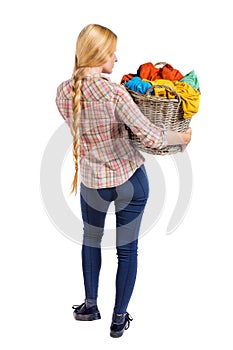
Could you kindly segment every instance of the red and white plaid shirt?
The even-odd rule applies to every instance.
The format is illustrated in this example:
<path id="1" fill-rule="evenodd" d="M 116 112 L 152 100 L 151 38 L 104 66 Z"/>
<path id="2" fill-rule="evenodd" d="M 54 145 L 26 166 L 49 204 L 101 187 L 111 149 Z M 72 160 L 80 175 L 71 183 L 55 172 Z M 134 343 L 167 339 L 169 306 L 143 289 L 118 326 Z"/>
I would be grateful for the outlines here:
<path id="1" fill-rule="evenodd" d="M 144 116 L 127 91 L 123 86 L 111 82 L 109 78 L 102 74 L 89 75 L 82 80 L 81 93 L 80 136 L 80 151 L 79 149 L 81 181 L 89 188 L 103 188 L 119 186 L 129 179 L 133 174 L 137 168 L 143 164 L 145 160 L 143 156 L 131 142 L 128 135 L 127 126 L 136 134 L 147 147 L 156 148 L 162 148 L 166 146 L 167 142 L 166 130 L 153 124 Z M 71 85 L 71 79 L 60 84 L 57 90 L 56 103 L 59 111 L 69 125 L 72 114 L 72 100 L 70 95 Z"/>

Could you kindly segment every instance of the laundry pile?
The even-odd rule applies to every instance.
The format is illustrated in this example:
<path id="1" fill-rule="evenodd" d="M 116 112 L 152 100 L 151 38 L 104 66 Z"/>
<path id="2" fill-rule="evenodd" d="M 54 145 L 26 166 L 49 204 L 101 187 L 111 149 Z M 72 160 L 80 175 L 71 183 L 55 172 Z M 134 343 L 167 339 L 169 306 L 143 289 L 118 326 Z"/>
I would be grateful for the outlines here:
<path id="1" fill-rule="evenodd" d="M 200 90 L 197 76 L 194 70 L 185 75 L 184 75 L 178 70 L 172 67 L 170 64 L 166 63 L 161 67 L 157 67 L 160 63 L 154 65 L 150 62 L 140 65 L 136 74 L 129 73 L 123 76 L 120 82 L 125 85 L 127 89 L 131 90 L 144 95 L 152 86 L 156 86 L 150 90 L 149 93 L 151 95 L 163 97 L 171 99 L 175 97 L 172 89 L 178 93 L 181 99 L 184 113 L 183 117 L 186 119 L 190 118 L 198 112 L 200 101 Z"/>

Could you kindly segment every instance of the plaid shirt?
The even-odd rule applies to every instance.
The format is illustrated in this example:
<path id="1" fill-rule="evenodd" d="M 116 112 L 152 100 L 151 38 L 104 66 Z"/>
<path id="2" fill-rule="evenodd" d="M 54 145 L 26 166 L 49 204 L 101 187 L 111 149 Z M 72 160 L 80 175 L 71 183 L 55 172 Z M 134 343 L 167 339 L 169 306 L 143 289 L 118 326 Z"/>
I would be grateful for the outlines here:
<path id="1" fill-rule="evenodd" d="M 111 82 L 109 78 L 102 74 L 89 75 L 83 79 L 81 89 L 81 102 L 80 125 L 79 131 L 80 135 L 80 148 L 79 152 L 80 162 L 81 181 L 89 188 L 103 188 L 119 186 L 129 179 L 133 174 L 137 168 L 143 164 L 145 160 L 143 156 L 131 142 L 128 135 L 127 126 L 136 134 L 147 147 L 156 148 L 162 148 L 166 146 L 167 142 L 167 138 L 166 131 L 162 128 L 158 128 L 147 119 L 141 112 L 126 89 L 121 85 Z M 57 90 L 56 103 L 59 111 L 69 125 L 72 114 L 72 102 L 70 94 L 71 84 L 71 79 L 60 84 Z"/>

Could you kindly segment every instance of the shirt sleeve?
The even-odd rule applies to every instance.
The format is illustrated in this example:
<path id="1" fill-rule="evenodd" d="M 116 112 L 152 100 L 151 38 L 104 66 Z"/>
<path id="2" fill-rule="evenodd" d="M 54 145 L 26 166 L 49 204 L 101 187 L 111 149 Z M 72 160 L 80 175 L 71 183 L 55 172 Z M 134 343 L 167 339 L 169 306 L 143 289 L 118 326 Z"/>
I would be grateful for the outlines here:
<path id="1" fill-rule="evenodd" d="M 70 94 L 71 86 L 71 80 L 68 80 L 63 82 L 58 86 L 56 96 L 56 104 L 59 111 L 61 115 L 70 127 L 70 122 L 72 114 L 72 99 Z"/>
<path id="2" fill-rule="evenodd" d="M 152 123 L 140 110 L 130 95 L 124 87 L 122 87 L 117 104 L 116 109 L 116 113 L 118 118 L 122 121 L 131 129 L 132 133 L 138 136 L 143 144 L 147 147 L 161 149 L 167 146 L 167 132 L 163 124 L 157 126 Z"/>

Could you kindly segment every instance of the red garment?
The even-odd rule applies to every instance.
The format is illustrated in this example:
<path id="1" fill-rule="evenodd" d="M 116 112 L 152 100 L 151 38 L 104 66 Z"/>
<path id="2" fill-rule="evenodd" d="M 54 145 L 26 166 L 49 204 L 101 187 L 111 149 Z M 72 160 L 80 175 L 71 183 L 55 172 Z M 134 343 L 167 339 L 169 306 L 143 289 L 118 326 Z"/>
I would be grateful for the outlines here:
<path id="1" fill-rule="evenodd" d="M 181 74 L 179 70 L 173 68 L 170 64 L 165 64 L 161 69 L 161 75 L 162 79 L 165 79 L 173 81 L 177 81 L 181 80 L 184 76 Z"/>
<path id="2" fill-rule="evenodd" d="M 138 68 L 137 75 L 142 79 L 152 80 L 163 79 L 174 81 L 178 81 L 184 77 L 180 72 L 179 70 L 175 69 L 169 64 L 165 64 L 163 67 L 159 68 L 156 67 L 150 62 L 143 64 Z"/>
<path id="3" fill-rule="evenodd" d="M 121 84 L 130 80 L 137 75 L 135 74 L 130 73 L 125 75 L 124 75 L 121 80 Z"/>
<path id="4" fill-rule="evenodd" d="M 153 80 L 151 81 L 159 79 L 160 75 L 159 76 L 160 69 L 155 67 L 151 62 L 146 63 L 141 65 L 140 66 L 137 71 L 137 75 L 142 79 Z"/>

